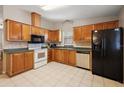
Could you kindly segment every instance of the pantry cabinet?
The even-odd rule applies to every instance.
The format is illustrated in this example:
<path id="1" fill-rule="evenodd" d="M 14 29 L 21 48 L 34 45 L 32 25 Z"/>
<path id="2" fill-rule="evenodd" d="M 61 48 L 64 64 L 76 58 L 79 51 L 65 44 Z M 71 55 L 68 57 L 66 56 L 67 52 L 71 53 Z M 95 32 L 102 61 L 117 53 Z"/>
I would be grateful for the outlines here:
<path id="1" fill-rule="evenodd" d="M 28 52 L 24 52 L 14 53 L 7 53 L 6 56 L 6 65 L 7 69 L 6 67 L 6 72 L 8 76 L 12 76 L 20 73 L 28 70 L 33 68 L 34 60 L 34 52 L 32 51 Z"/>

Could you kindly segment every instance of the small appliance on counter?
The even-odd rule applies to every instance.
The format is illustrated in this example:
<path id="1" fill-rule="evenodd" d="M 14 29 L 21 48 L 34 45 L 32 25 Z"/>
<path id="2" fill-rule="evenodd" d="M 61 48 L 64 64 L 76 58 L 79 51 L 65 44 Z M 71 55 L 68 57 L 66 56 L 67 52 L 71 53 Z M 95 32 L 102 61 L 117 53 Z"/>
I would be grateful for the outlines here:
<path id="1" fill-rule="evenodd" d="M 54 43 L 50 43 L 48 44 L 50 48 L 56 48 L 57 46 L 58 45 Z"/>

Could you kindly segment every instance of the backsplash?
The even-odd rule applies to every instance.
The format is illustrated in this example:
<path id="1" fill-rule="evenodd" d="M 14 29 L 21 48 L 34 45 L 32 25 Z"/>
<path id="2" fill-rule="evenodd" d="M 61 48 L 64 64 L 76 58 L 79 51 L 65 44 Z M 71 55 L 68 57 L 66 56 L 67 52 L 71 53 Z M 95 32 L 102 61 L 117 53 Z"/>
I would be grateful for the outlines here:
<path id="1" fill-rule="evenodd" d="M 91 48 L 91 42 L 81 41 L 83 42 L 74 42 L 74 44 L 72 45 L 79 47 L 87 47 Z"/>
<path id="2" fill-rule="evenodd" d="M 3 48 L 5 49 L 9 49 L 12 48 L 10 49 L 19 48 L 27 48 L 28 44 L 27 42 L 11 42 L 5 41 L 4 44 Z"/>

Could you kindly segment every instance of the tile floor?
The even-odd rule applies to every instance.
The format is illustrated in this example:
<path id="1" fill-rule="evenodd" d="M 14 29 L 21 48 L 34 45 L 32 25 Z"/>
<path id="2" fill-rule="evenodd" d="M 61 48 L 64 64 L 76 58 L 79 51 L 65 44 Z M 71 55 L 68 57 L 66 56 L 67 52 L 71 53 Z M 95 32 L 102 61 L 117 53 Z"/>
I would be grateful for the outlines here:
<path id="1" fill-rule="evenodd" d="M 35 87 L 123 87 L 124 85 L 118 82 L 108 79 L 95 75 L 91 75 L 93 74 L 89 71 L 82 69 L 66 65 L 54 62 L 52 62 L 40 68 L 35 70 L 31 70 L 20 74 L 10 78 L 5 75 L 1 75 L 0 78 L 0 86 L 3 87 Z"/>

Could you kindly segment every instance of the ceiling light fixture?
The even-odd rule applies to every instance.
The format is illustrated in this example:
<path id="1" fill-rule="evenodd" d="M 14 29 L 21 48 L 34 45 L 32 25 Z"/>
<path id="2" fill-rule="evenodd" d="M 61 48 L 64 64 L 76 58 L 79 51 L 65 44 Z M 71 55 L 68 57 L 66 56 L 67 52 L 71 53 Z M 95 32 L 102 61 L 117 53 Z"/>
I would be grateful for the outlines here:
<path id="1" fill-rule="evenodd" d="M 64 6 L 65 5 L 45 5 L 40 7 L 42 8 L 40 9 L 47 10 L 51 10 L 60 8 Z"/>

